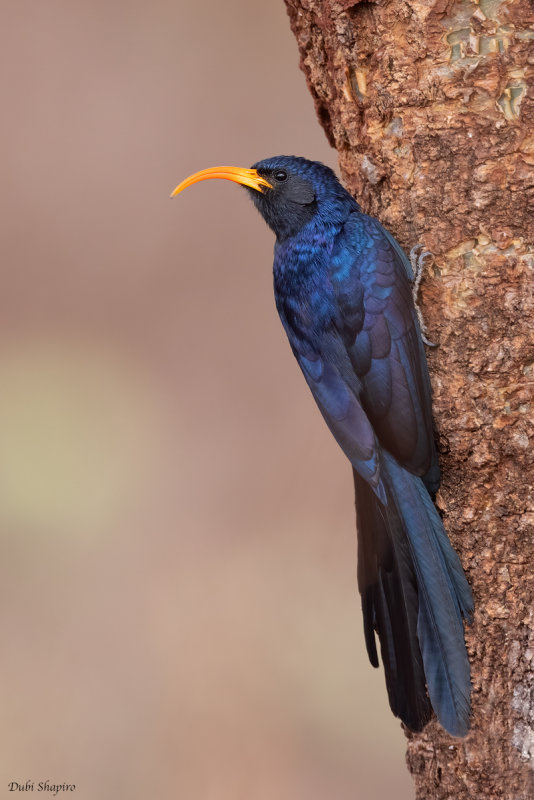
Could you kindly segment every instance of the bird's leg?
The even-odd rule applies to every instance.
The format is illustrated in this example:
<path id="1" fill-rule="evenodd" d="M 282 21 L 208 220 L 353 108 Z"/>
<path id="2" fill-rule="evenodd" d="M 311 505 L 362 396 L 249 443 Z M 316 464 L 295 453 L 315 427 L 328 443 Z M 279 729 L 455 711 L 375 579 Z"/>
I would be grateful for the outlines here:
<path id="1" fill-rule="evenodd" d="M 415 307 L 421 331 L 421 337 L 425 345 L 436 348 L 437 344 L 430 341 L 427 337 L 428 331 L 425 324 L 421 310 L 418 304 L 418 297 L 420 285 L 422 279 L 427 258 L 433 259 L 433 254 L 429 251 L 419 252 L 424 249 L 422 244 L 417 244 L 410 250 L 410 261 L 414 276 L 412 283 L 412 293 Z"/>

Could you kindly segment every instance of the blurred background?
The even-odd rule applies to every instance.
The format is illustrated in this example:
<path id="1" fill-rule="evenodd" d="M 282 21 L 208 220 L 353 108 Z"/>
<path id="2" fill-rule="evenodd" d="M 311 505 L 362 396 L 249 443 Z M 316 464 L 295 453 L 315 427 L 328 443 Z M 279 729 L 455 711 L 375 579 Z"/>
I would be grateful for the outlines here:
<path id="1" fill-rule="evenodd" d="M 76 798 L 197 798 L 201 800 L 347 800 L 412 797 L 411 781 L 404 768 L 404 735 L 388 709 L 383 673 L 370 668 L 365 653 L 356 577 L 356 542 L 350 469 L 327 430 L 295 364 L 274 307 L 271 274 L 273 238 L 241 188 L 227 182 L 200 183 L 171 203 L 168 193 L 190 172 L 222 163 L 244 165 L 277 153 L 300 154 L 335 165 L 336 160 L 315 118 L 282 0 L 177 1 L 30 2 L 3 4 L 0 81 L 2 86 L 0 361 L 1 705 L 2 785 L 29 780 L 76 783 Z"/>

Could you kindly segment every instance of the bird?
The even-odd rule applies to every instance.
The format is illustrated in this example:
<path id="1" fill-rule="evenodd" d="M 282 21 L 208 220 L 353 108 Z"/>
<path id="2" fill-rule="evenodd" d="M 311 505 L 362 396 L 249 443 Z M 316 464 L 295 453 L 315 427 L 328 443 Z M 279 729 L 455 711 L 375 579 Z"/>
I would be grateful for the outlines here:
<path id="1" fill-rule="evenodd" d="M 390 708 L 411 732 L 420 732 L 435 713 L 442 727 L 454 737 L 465 737 L 470 727 L 470 666 L 464 638 L 464 621 L 472 623 L 474 600 L 459 558 L 451 544 L 434 501 L 441 480 L 434 435 L 431 388 L 418 311 L 414 302 L 412 265 L 400 245 L 376 218 L 366 215 L 329 166 L 297 156 L 277 156 L 259 161 L 250 168 L 216 167 L 198 171 L 180 183 L 171 196 L 200 181 L 219 177 L 245 186 L 262 217 L 276 236 L 273 267 L 275 303 L 292 351 L 328 428 L 352 466 L 355 492 L 358 566 L 357 579 L 361 599 L 365 643 L 371 665 L 379 667 L 376 636 L 379 642 Z"/>

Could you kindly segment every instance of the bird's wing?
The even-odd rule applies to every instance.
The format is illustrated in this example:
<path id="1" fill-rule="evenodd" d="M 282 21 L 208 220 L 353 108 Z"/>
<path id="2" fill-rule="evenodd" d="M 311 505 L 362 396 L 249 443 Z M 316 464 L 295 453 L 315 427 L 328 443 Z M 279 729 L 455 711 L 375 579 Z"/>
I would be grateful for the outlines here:
<path id="1" fill-rule="evenodd" d="M 430 488 L 437 488 L 439 473 L 433 436 L 430 383 L 410 284 L 411 270 L 409 262 L 398 244 L 377 220 L 360 213 L 353 213 L 349 218 L 337 240 L 331 259 L 331 280 L 339 311 L 338 328 L 353 369 L 361 383 L 359 399 L 380 444 L 395 457 L 400 464 L 413 473 L 424 476 Z"/>
<path id="2" fill-rule="evenodd" d="M 370 485 L 382 502 L 386 502 L 386 496 L 380 473 L 379 447 L 373 428 L 353 386 L 343 378 L 343 361 L 350 365 L 343 343 L 337 332 L 323 336 L 319 341 L 313 340 L 294 319 L 289 303 L 278 303 L 278 310 L 293 351 L 316 402 L 327 424 L 338 443 L 357 471 Z"/>
<path id="3" fill-rule="evenodd" d="M 297 358 L 305 377 L 324 418 L 337 441 L 357 471 L 371 486 L 383 503 L 387 501 L 381 478 L 377 440 L 371 424 L 356 395 L 343 379 L 336 364 L 317 354 L 313 359 L 298 353 Z"/>

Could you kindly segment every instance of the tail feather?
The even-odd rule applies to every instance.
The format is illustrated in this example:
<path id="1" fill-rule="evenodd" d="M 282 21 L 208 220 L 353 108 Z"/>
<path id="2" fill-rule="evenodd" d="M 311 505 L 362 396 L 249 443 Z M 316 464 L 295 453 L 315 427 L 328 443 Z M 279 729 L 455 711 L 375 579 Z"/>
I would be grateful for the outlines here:
<path id="1" fill-rule="evenodd" d="M 459 560 L 448 539 L 437 511 L 421 479 L 406 471 L 388 453 L 383 453 L 382 465 L 388 502 L 385 507 L 363 480 L 355 473 L 359 542 L 359 579 L 367 646 L 371 663 L 377 663 L 373 629 L 379 636 L 391 708 L 412 730 L 420 730 L 430 718 L 430 702 L 441 723 L 453 736 L 466 735 L 469 725 L 470 672 L 464 640 L 462 617 L 470 619 L 473 608 L 472 596 Z"/>
<path id="2" fill-rule="evenodd" d="M 431 717 L 431 707 L 426 691 L 423 664 L 417 636 L 417 612 L 418 604 L 414 570 L 407 565 L 411 559 L 406 537 L 392 537 L 389 530 L 391 525 L 386 516 L 386 507 L 382 505 L 366 481 L 354 472 L 356 497 L 359 552 L 358 559 L 358 582 L 361 595 L 365 637 L 368 654 L 372 665 L 379 667 L 374 630 L 378 632 L 390 706 L 394 714 L 402 719 L 411 730 L 420 731 Z"/>

